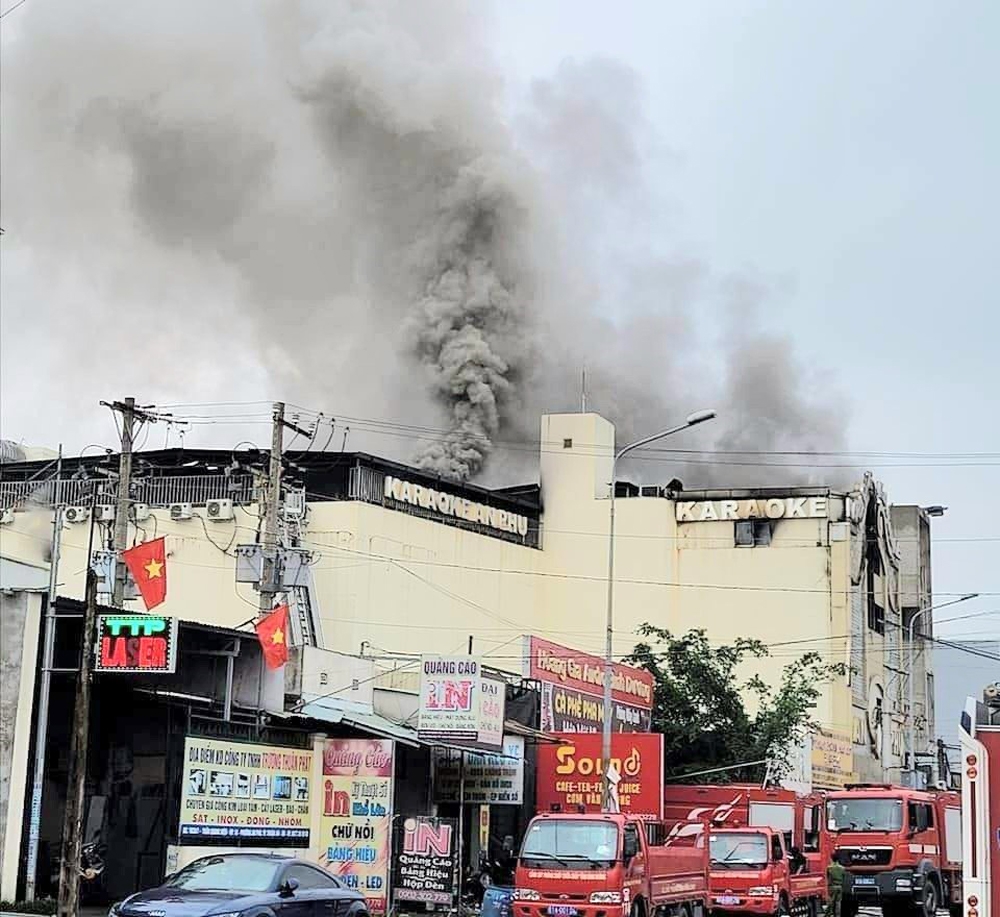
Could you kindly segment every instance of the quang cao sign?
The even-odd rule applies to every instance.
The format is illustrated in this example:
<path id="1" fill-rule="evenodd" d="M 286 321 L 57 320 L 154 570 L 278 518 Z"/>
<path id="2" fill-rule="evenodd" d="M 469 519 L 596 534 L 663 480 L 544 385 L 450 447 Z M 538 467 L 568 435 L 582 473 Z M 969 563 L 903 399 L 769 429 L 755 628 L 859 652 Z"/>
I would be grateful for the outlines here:
<path id="1" fill-rule="evenodd" d="M 601 732 L 603 728 L 603 709 L 604 659 L 533 636 L 525 637 L 522 675 L 541 683 L 541 728 L 546 732 L 569 733 Z M 615 663 L 612 670 L 613 730 L 617 732 L 647 732 L 650 727 L 655 682 L 651 674 L 644 670 Z"/>
<path id="2" fill-rule="evenodd" d="M 422 816 L 412 816 L 404 819 L 399 827 L 394 844 L 392 879 L 393 897 L 396 903 L 434 905 L 451 908 L 455 902 L 457 863 L 457 828 L 455 820 Z"/>
<path id="3" fill-rule="evenodd" d="M 176 669 L 176 657 L 178 626 L 178 619 L 154 615 L 100 614 L 97 620 L 97 641 L 95 667 L 95 672 L 140 673 L 173 673 Z"/>
<path id="4" fill-rule="evenodd" d="M 561 736 L 560 744 L 540 744 L 537 749 L 536 797 L 538 812 L 553 811 L 556 806 L 560 811 L 577 812 L 581 806 L 585 812 L 601 812 L 604 766 L 601 757 L 602 736 L 597 734 Z M 621 810 L 638 818 L 658 820 L 663 816 L 663 736 L 658 734 L 621 733 L 612 736 L 612 761 L 620 777 L 618 796 Z"/>
<path id="5" fill-rule="evenodd" d="M 325 744 L 323 762 L 323 813 L 321 823 L 320 865 L 336 875 L 345 885 L 364 893 L 370 915 L 386 914 L 393 812 L 394 744 L 391 740 L 373 739 L 328 739 Z"/>
<path id="6" fill-rule="evenodd" d="M 505 683 L 485 676 L 479 658 L 474 656 L 424 656 L 421 660 L 421 682 L 418 715 L 418 734 L 421 739 L 447 741 L 479 748 L 498 748 L 502 745 L 505 711 Z"/>
<path id="7" fill-rule="evenodd" d="M 179 829 L 180 844 L 207 845 L 251 841 L 262 846 L 309 848 L 313 789 L 310 785 L 313 757 L 312 750 L 272 746 L 188 736 L 185 741 L 183 783 Z"/>

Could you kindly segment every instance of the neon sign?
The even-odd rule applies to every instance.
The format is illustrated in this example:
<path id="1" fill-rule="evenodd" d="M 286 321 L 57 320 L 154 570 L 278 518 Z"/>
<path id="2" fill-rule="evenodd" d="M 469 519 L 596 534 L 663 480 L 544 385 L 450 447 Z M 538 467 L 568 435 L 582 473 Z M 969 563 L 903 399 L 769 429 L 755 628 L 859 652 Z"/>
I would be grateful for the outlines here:
<path id="1" fill-rule="evenodd" d="M 173 673 L 176 669 L 177 619 L 150 615 L 117 615 L 98 615 L 97 630 L 97 656 L 95 672 L 140 673 Z"/>

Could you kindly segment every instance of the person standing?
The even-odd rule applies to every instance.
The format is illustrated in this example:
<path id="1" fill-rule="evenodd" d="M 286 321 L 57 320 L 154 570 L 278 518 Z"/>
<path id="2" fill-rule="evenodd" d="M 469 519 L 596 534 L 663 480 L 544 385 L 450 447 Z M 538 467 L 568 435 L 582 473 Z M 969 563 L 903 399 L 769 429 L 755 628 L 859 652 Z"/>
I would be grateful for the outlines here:
<path id="1" fill-rule="evenodd" d="M 839 852 L 835 850 L 831 854 L 830 862 L 826 870 L 828 901 L 826 917 L 841 917 L 842 903 L 846 872 L 839 860 Z"/>

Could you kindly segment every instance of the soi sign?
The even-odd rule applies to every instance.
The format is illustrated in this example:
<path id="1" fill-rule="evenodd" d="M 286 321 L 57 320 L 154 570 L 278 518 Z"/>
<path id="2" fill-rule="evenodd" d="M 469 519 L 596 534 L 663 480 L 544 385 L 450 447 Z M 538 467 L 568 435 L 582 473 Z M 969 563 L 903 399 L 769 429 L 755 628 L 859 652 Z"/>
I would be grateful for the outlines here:
<path id="1" fill-rule="evenodd" d="M 536 785 L 537 807 L 540 812 L 552 811 L 556 806 L 560 811 L 575 812 L 582 806 L 586 812 L 601 811 L 604 767 L 601 758 L 602 735 L 597 734 L 563 735 L 559 744 L 540 744 L 537 749 L 537 772 Z M 662 817 L 663 794 L 662 789 L 663 759 L 662 736 L 658 734 L 618 733 L 612 736 L 612 761 L 619 775 L 618 794 L 622 811 L 640 818 L 658 819 Z"/>
<path id="2" fill-rule="evenodd" d="M 102 672 L 137 673 L 174 673 L 176 668 L 177 619 L 145 615 L 99 615 L 97 623 L 97 657 L 95 671 Z"/>

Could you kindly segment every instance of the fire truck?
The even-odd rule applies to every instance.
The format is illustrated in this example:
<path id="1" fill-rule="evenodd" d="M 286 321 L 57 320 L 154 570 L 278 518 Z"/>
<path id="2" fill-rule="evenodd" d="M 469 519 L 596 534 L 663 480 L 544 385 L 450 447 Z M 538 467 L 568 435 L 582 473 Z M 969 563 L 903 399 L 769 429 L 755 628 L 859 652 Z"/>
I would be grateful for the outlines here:
<path id="1" fill-rule="evenodd" d="M 939 907 L 950 908 L 953 917 L 961 917 L 962 875 L 961 798 L 956 792 L 926 791 L 882 784 L 857 784 L 826 794 L 827 827 L 840 863 L 847 871 L 842 909 L 843 917 L 853 917 L 859 907 L 880 906 L 884 917 L 901 917 L 911 914 L 934 917 Z"/>
<path id="2" fill-rule="evenodd" d="M 537 815 L 528 826 L 517 863 L 512 908 L 512 917 L 655 917 L 704 917 L 707 910 L 709 882 L 708 851 L 702 835 L 669 836 L 663 824 L 620 813 L 583 813 L 556 812 Z"/>
<path id="3" fill-rule="evenodd" d="M 1000 681 L 985 688 L 982 703 L 970 697 L 961 718 L 960 735 L 962 760 L 963 896 L 962 909 L 965 917 L 1000 917 Z"/>
<path id="4" fill-rule="evenodd" d="M 745 785 L 666 785 L 664 792 L 665 817 L 674 834 L 697 832 L 703 819 L 709 826 L 711 908 L 716 913 L 779 915 L 795 914 L 813 917 L 821 912 L 826 900 L 825 866 L 828 859 L 828 836 L 823 827 L 822 797 L 816 794 L 802 795 L 789 790 Z"/>

